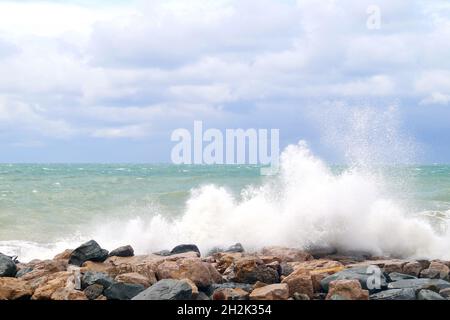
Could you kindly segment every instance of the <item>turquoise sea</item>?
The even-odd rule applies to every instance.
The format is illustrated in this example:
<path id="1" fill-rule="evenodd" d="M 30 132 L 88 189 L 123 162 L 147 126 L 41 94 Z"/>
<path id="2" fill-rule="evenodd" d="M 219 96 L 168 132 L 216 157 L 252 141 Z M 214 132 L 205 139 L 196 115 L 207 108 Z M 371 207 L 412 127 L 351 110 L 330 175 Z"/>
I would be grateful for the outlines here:
<path id="1" fill-rule="evenodd" d="M 367 235 L 377 251 L 404 251 L 407 255 L 423 254 L 439 255 L 441 249 L 428 244 L 422 249 L 420 242 L 411 247 L 401 245 L 406 239 L 399 239 L 400 245 L 387 245 L 379 238 L 383 236 L 383 225 L 376 226 L 377 220 L 395 216 L 393 223 L 408 225 L 409 229 L 391 230 L 401 237 L 415 236 L 429 237 L 427 222 L 440 239 L 426 241 L 440 241 L 446 237 L 446 220 L 450 213 L 450 165 L 440 165 L 387 167 L 368 172 L 355 170 L 346 167 L 318 165 L 301 156 L 297 166 L 305 166 L 305 171 L 295 168 L 284 168 L 277 177 L 262 177 L 258 166 L 187 166 L 128 164 L 0 164 L 0 252 L 19 255 L 26 259 L 50 257 L 56 252 L 93 237 L 108 245 L 132 244 L 141 252 L 167 248 L 179 241 L 195 241 L 202 246 L 226 244 L 239 241 L 255 247 L 262 245 L 302 245 L 320 242 L 350 246 L 361 243 L 360 225 L 350 226 L 354 219 L 369 220 Z M 346 236 L 329 232 L 325 228 L 345 229 Z M 409 227 L 410 220 L 418 217 L 423 225 Z"/>

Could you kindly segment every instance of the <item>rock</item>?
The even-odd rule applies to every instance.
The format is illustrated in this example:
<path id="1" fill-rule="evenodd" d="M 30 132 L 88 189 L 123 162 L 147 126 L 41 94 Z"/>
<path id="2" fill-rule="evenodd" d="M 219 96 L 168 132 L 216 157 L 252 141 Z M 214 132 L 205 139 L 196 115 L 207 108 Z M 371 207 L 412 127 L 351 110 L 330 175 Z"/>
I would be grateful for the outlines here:
<path id="1" fill-rule="evenodd" d="M 58 254 L 52 259 L 55 260 L 69 260 L 71 255 L 72 254 L 74 250 L 70 249 L 68 249 L 63 252 L 59 254 Z"/>
<path id="2" fill-rule="evenodd" d="M 189 252 L 196 252 L 198 255 L 199 258 L 201 255 L 200 251 L 196 245 L 190 244 L 184 244 L 182 245 L 176 246 L 176 247 L 172 249 L 170 253 L 171 255 Z"/>
<path id="3" fill-rule="evenodd" d="M 296 292 L 293 296 L 294 300 L 302 301 L 306 301 L 311 300 L 309 296 L 306 294 L 301 294 Z"/>
<path id="4" fill-rule="evenodd" d="M 34 289 L 44 284 L 44 283 L 57 277 L 62 273 L 66 272 L 67 266 L 67 261 L 59 260 L 54 261 L 52 260 L 46 260 L 44 261 L 38 261 L 30 264 L 30 266 L 33 270 L 21 276 L 20 279 L 26 281 Z"/>
<path id="5" fill-rule="evenodd" d="M 169 279 L 165 279 L 158 282 L 149 288 L 142 292 L 132 299 L 133 300 L 192 300 L 192 288 L 186 281 Z"/>
<path id="6" fill-rule="evenodd" d="M 131 246 L 127 245 L 129 246 L 124 246 L 116 249 L 110 252 L 109 256 L 126 257 L 130 257 L 134 256 L 134 250 Z"/>
<path id="7" fill-rule="evenodd" d="M 26 299 L 31 297 L 33 293 L 31 287 L 24 281 L 20 279 L 8 277 L 0 278 L 0 300 L 13 300 Z"/>
<path id="8" fill-rule="evenodd" d="M 417 299 L 420 300 L 447 300 L 444 298 L 439 294 L 433 291 L 429 290 L 420 290 L 417 296 Z"/>
<path id="9" fill-rule="evenodd" d="M 406 263 L 403 268 L 403 273 L 417 277 L 420 275 L 421 271 L 425 269 L 423 265 L 419 262 L 417 261 L 414 261 Z"/>
<path id="10" fill-rule="evenodd" d="M 450 297 L 450 288 L 445 288 L 447 289 L 443 289 L 439 291 L 439 294 L 446 299 L 449 299 Z"/>
<path id="11" fill-rule="evenodd" d="M 244 248 L 243 248 L 242 244 L 238 243 L 234 245 L 229 247 L 225 252 L 232 253 L 241 253 L 245 252 Z"/>
<path id="12" fill-rule="evenodd" d="M 126 283 L 133 284 L 139 284 L 147 288 L 156 283 L 156 279 L 150 279 L 138 273 L 125 273 L 127 274 L 122 274 L 118 275 L 115 279 L 116 282 Z"/>
<path id="13" fill-rule="evenodd" d="M 317 248 L 312 248 L 307 250 L 308 253 L 315 259 L 321 259 L 331 255 L 337 254 L 337 249 L 330 247 L 315 247 Z"/>
<path id="14" fill-rule="evenodd" d="M 294 272 L 294 268 L 289 264 L 284 262 L 280 264 L 280 270 L 281 268 L 280 276 L 285 276 L 285 277 L 290 275 L 290 274 Z"/>
<path id="15" fill-rule="evenodd" d="M 104 297 L 105 295 L 108 300 L 130 300 L 136 296 L 140 293 L 145 290 L 145 287 L 141 285 L 133 284 L 120 283 L 116 283 L 104 290 Z"/>
<path id="16" fill-rule="evenodd" d="M 402 273 L 404 266 L 409 262 L 400 260 L 399 261 L 393 260 L 394 261 L 389 261 L 384 264 L 383 271 L 388 274 L 396 272 L 397 273 Z"/>
<path id="17" fill-rule="evenodd" d="M 161 250 L 163 251 L 155 252 L 154 255 L 163 256 L 170 256 L 171 254 L 172 253 L 168 250 Z"/>
<path id="18" fill-rule="evenodd" d="M 250 295 L 250 300 L 287 300 L 289 297 L 289 289 L 287 284 L 273 284 L 264 287 L 253 290 L 253 291 Z"/>
<path id="19" fill-rule="evenodd" d="M 101 285 L 97 284 L 93 284 L 93 285 L 88 286 L 84 291 L 85 296 L 90 300 L 95 300 L 101 296 L 104 290 L 104 287 Z"/>
<path id="20" fill-rule="evenodd" d="M 208 295 L 207 295 L 203 292 L 199 292 L 199 293 L 196 299 L 198 301 L 209 301 L 210 299 Z"/>
<path id="21" fill-rule="evenodd" d="M 249 293 L 253 291 L 253 286 L 249 284 L 246 284 L 229 282 L 228 283 L 218 284 L 213 284 L 204 291 L 208 296 L 212 296 L 213 294 L 216 290 L 225 289 L 240 289 L 245 291 Z"/>
<path id="22" fill-rule="evenodd" d="M 389 278 L 390 282 L 393 282 L 403 280 L 413 279 L 417 279 L 418 278 L 412 275 L 406 274 L 405 274 L 394 272 L 389 274 Z"/>
<path id="23" fill-rule="evenodd" d="M 306 271 L 307 272 L 295 272 L 290 275 L 281 281 L 284 284 L 288 284 L 289 296 L 294 296 L 294 294 L 305 294 L 312 299 L 314 294 L 314 291 L 312 279 L 310 272 Z"/>
<path id="24" fill-rule="evenodd" d="M 18 278 L 22 277 L 27 274 L 33 271 L 33 268 L 29 267 L 26 267 L 21 269 L 17 272 L 15 277 Z"/>
<path id="25" fill-rule="evenodd" d="M 262 260 L 256 257 L 246 257 L 237 261 L 234 266 L 230 275 L 229 276 L 229 280 L 233 282 L 243 283 L 254 284 L 259 281 L 264 283 L 271 284 L 278 283 L 280 279 L 277 271 L 270 267 L 264 264 Z"/>
<path id="26" fill-rule="evenodd" d="M 370 268 L 366 267 L 354 267 L 356 268 L 347 269 L 336 273 L 332 275 L 327 277 L 321 281 L 321 286 L 324 291 L 328 293 L 329 285 L 332 281 L 341 280 L 358 280 L 360 283 L 363 289 L 367 290 L 371 293 L 375 293 L 386 288 L 387 286 L 387 280 L 384 274 L 380 272 L 380 275 L 375 274 Z"/>
<path id="27" fill-rule="evenodd" d="M 84 274 L 81 279 L 81 285 L 82 289 L 84 289 L 92 285 L 97 284 L 103 286 L 104 288 L 108 288 L 109 287 L 115 283 L 115 281 L 105 273 L 101 272 L 95 272 L 89 271 L 85 273 Z"/>
<path id="28" fill-rule="evenodd" d="M 89 300 L 88 299 L 84 293 L 80 291 L 69 288 L 59 288 L 61 289 L 57 289 L 53 294 L 52 293 L 51 300 L 64 301 L 87 300 Z"/>
<path id="29" fill-rule="evenodd" d="M 388 289 L 397 289 L 412 288 L 418 291 L 422 289 L 430 289 L 434 291 L 439 291 L 443 289 L 450 288 L 450 283 L 444 280 L 438 279 L 428 279 L 423 278 L 419 279 L 412 279 L 402 280 L 390 283 L 389 282 Z"/>
<path id="30" fill-rule="evenodd" d="M 70 256 L 69 263 L 71 265 L 82 266 L 84 262 L 88 261 L 97 262 L 104 262 L 108 257 L 108 251 L 100 247 L 96 241 L 92 240 L 86 243 L 85 243 L 73 251 Z"/>
<path id="31" fill-rule="evenodd" d="M 369 293 L 367 290 L 363 290 L 361 285 L 358 280 L 338 280 L 330 282 L 328 294 L 326 298 L 327 300 L 331 300 L 334 295 L 338 295 L 346 300 L 369 300 Z"/>
<path id="32" fill-rule="evenodd" d="M 197 287 L 204 288 L 209 286 L 214 283 L 222 283 L 222 277 L 214 267 L 210 263 L 204 262 L 198 258 L 188 258 L 186 259 L 180 259 L 176 261 L 171 261 L 167 260 L 157 266 L 156 272 L 158 279 L 176 279 L 180 280 L 185 279 L 189 279 L 194 282 Z"/>
<path id="33" fill-rule="evenodd" d="M 411 288 L 405 288 L 403 289 L 392 289 L 379 292 L 370 296 L 370 300 L 416 300 L 416 293 L 415 289 Z"/>
<path id="34" fill-rule="evenodd" d="M 53 274 L 46 281 L 41 284 L 36 288 L 32 297 L 32 300 L 50 300 L 55 292 L 60 289 L 68 287 L 69 283 L 69 278 L 74 275 L 70 272 L 58 272 L 60 273 Z"/>
<path id="35" fill-rule="evenodd" d="M 299 249 L 279 247 L 267 247 L 262 250 L 262 254 L 268 256 L 274 256 L 279 258 L 281 263 L 282 262 L 299 262 L 311 260 L 314 258 L 310 254 L 304 251 Z"/>
<path id="36" fill-rule="evenodd" d="M 425 270 L 421 271 L 420 276 L 421 278 L 438 279 L 448 280 L 449 278 L 449 274 L 450 270 L 449 267 L 444 264 L 440 262 L 432 261 L 428 269 L 423 269 Z"/>
<path id="37" fill-rule="evenodd" d="M 220 288 L 216 290 L 215 290 L 212 296 L 212 300 L 233 301 L 237 301 L 248 300 L 249 298 L 249 292 L 246 291 L 240 288 Z"/>
<path id="38" fill-rule="evenodd" d="M 17 272 L 17 268 L 16 264 L 11 258 L 11 257 L 4 255 L 0 253 L 0 277 L 15 277 L 15 276 Z"/>

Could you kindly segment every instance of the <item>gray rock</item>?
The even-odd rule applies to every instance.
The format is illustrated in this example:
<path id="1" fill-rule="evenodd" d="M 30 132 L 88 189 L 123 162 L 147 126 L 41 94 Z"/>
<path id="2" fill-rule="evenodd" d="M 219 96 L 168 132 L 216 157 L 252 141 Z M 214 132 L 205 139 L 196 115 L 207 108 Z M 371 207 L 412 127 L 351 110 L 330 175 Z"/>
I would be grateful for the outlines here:
<path id="1" fill-rule="evenodd" d="M 0 253 L 0 277 L 15 277 L 17 272 L 17 268 L 16 264 L 11 257 L 4 255 Z"/>
<path id="2" fill-rule="evenodd" d="M 417 279 L 417 277 L 410 275 L 394 272 L 389 274 L 389 278 L 390 282 L 393 282 L 403 280 L 413 279 Z"/>
<path id="3" fill-rule="evenodd" d="M 134 256 L 134 250 L 131 246 L 127 245 L 129 246 L 124 246 L 116 249 L 110 252 L 109 256 L 114 257 L 112 256 L 121 257 L 130 257 Z"/>
<path id="4" fill-rule="evenodd" d="M 438 279 L 428 279 L 422 278 L 420 279 L 412 279 L 400 280 L 395 282 L 389 283 L 388 288 L 391 289 L 397 289 L 412 288 L 418 291 L 422 289 L 429 289 L 438 292 L 443 289 L 450 288 L 450 283 L 444 280 Z"/>
<path id="5" fill-rule="evenodd" d="M 229 247 L 226 251 L 226 252 L 231 253 L 241 253 L 245 251 L 242 245 L 243 244 L 238 243 L 234 245 Z"/>
<path id="6" fill-rule="evenodd" d="M 447 300 L 444 298 L 439 294 L 433 291 L 429 290 L 420 290 L 417 297 L 418 297 L 418 300 Z"/>
<path id="7" fill-rule="evenodd" d="M 84 292 L 86 296 L 89 300 L 94 300 L 98 298 L 103 293 L 104 289 L 105 288 L 101 285 L 97 284 L 95 284 L 88 286 L 84 291 Z"/>
<path id="8" fill-rule="evenodd" d="M 158 252 L 152 253 L 159 256 L 170 256 L 171 254 L 172 253 L 168 250 L 163 250 Z"/>
<path id="9" fill-rule="evenodd" d="M 338 280 L 358 280 L 363 288 L 364 289 L 369 290 L 370 293 L 375 293 L 386 288 L 387 286 L 387 281 L 386 276 L 382 273 L 380 273 L 380 279 L 376 279 L 379 283 L 380 287 L 378 288 L 369 287 L 370 284 L 374 283 L 374 274 L 370 272 L 369 267 L 354 267 L 356 268 L 347 269 L 339 272 L 327 277 L 321 281 L 321 286 L 324 291 L 328 292 L 330 282 Z"/>
<path id="10" fill-rule="evenodd" d="M 238 288 L 250 293 L 253 291 L 253 286 L 249 284 L 242 283 L 226 282 L 228 283 L 218 284 L 213 284 L 204 290 L 204 291 L 208 296 L 212 296 L 215 291 L 219 289 L 238 289 Z"/>
<path id="11" fill-rule="evenodd" d="M 145 287 L 142 285 L 135 284 L 119 283 L 115 283 L 105 290 L 104 289 L 104 294 L 108 300 L 130 300 L 145 290 Z"/>
<path id="12" fill-rule="evenodd" d="M 315 247 L 308 249 L 307 252 L 312 255 L 315 259 L 320 259 L 328 256 L 333 255 L 338 253 L 337 249 L 336 249 L 332 247 Z"/>
<path id="13" fill-rule="evenodd" d="M 200 251 L 196 245 L 190 244 L 185 244 L 177 246 L 170 251 L 171 255 L 179 254 L 189 252 L 195 252 L 199 255 L 197 256 L 201 256 L 201 255 Z"/>
<path id="14" fill-rule="evenodd" d="M 70 257 L 69 262 L 70 265 L 82 266 L 83 263 L 87 261 L 100 262 L 104 262 L 108 257 L 108 251 L 100 247 L 96 241 L 92 240 L 86 243 L 85 243 L 73 251 Z"/>
<path id="15" fill-rule="evenodd" d="M 211 300 L 210 297 L 203 292 L 200 291 L 196 299 L 198 301 L 207 301 Z"/>
<path id="16" fill-rule="evenodd" d="M 16 277 L 17 278 L 19 278 L 23 276 L 32 271 L 33 271 L 33 268 L 29 267 L 27 267 L 22 269 L 21 269 L 17 272 Z"/>
<path id="17" fill-rule="evenodd" d="M 140 293 L 131 300 L 151 300 L 149 301 L 158 300 L 192 300 L 192 288 L 187 282 L 178 280 L 169 279 L 165 279 L 158 282 L 146 290 Z"/>
<path id="18" fill-rule="evenodd" d="M 281 270 L 280 275 L 283 276 L 287 277 L 288 276 L 292 273 L 294 272 L 294 268 L 290 265 L 287 263 L 284 262 L 280 264 L 280 268 Z"/>
<path id="19" fill-rule="evenodd" d="M 88 271 L 82 276 L 81 281 L 81 285 L 82 289 L 84 289 L 92 285 L 97 284 L 103 286 L 104 288 L 108 288 L 109 287 L 115 283 L 115 281 L 105 273 L 101 272 Z"/>
<path id="20" fill-rule="evenodd" d="M 393 289 L 384 291 L 374 294 L 370 296 L 370 300 L 416 300 L 416 293 L 414 289 L 412 288 L 407 288 L 403 289 Z"/>

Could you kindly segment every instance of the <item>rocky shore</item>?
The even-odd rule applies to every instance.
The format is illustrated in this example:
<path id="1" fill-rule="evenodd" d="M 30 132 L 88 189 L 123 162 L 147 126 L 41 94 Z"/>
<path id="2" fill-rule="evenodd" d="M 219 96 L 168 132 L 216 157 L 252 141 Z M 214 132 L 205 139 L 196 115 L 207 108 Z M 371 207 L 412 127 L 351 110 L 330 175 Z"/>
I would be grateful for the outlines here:
<path id="1" fill-rule="evenodd" d="M 300 249 L 276 247 L 265 248 L 258 252 L 246 252 L 240 243 L 226 249 L 216 249 L 202 256 L 196 245 L 180 245 L 171 250 L 145 255 L 136 256 L 131 246 L 122 247 L 109 252 L 92 240 L 73 250 L 67 250 L 55 256 L 53 260 L 35 260 L 28 263 L 20 263 L 17 258 L 0 254 L 0 300 L 232 300 L 450 300 L 450 261 L 406 260 L 372 256 L 362 252 L 350 252 L 344 253 L 328 248 L 322 248 L 306 251 Z"/>

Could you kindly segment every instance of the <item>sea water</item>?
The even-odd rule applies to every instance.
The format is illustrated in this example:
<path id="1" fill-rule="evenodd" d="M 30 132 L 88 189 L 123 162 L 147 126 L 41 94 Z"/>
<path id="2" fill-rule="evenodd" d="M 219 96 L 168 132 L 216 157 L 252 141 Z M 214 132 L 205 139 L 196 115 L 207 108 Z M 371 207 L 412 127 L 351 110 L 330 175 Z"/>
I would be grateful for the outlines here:
<path id="1" fill-rule="evenodd" d="M 450 231 L 447 227 L 450 210 L 450 165 L 367 166 L 331 166 L 313 155 L 304 143 L 287 147 L 281 157 L 281 167 L 277 176 L 262 177 L 258 166 L 239 165 L 227 166 L 203 166 L 124 164 L 0 164 L 0 252 L 17 256 L 24 261 L 36 258 L 48 258 L 65 249 L 75 247 L 85 241 L 95 238 L 103 248 L 111 250 L 118 246 L 130 244 L 141 254 L 170 248 L 180 243 L 195 243 L 204 251 L 216 246 L 227 246 L 240 242 L 250 250 L 273 245 L 298 247 L 331 246 L 352 250 L 367 250 L 373 253 L 407 257 L 450 258 Z"/>

